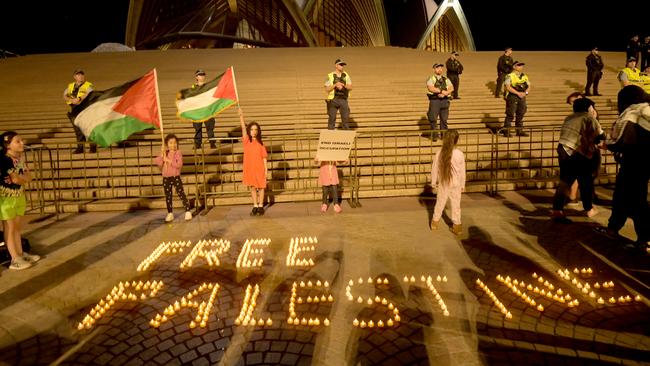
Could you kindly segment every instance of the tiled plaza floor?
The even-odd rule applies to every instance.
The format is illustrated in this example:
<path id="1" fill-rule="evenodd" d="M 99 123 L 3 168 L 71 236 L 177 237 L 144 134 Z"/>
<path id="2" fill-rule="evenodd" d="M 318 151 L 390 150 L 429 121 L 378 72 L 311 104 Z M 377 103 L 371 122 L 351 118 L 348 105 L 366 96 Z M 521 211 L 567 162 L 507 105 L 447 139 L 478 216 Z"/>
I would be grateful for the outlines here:
<path id="1" fill-rule="evenodd" d="M 342 214 L 321 214 L 319 202 L 284 203 L 271 206 L 264 217 L 249 217 L 249 206 L 216 207 L 185 223 L 179 211 L 173 224 L 163 223 L 163 211 L 87 213 L 63 216 L 59 220 L 30 218 L 24 234 L 43 259 L 30 270 L 0 272 L 0 363 L 11 365 L 255 365 L 259 364 L 310 365 L 551 365 L 650 364 L 650 255 L 622 249 L 626 240 L 610 240 L 592 229 L 606 221 L 610 213 L 605 204 L 592 220 L 575 211 L 574 224 L 558 224 L 547 219 L 552 197 L 550 191 L 518 191 L 492 197 L 482 194 L 464 194 L 462 204 L 463 234 L 456 238 L 443 223 L 437 232 L 428 228 L 434 200 L 411 197 L 362 200 L 363 207 L 353 209 L 344 203 Z M 300 245 L 295 258 L 312 258 L 314 266 L 287 266 L 291 237 L 317 237 L 317 243 Z M 162 242 L 190 241 L 181 252 L 155 251 Z M 196 257 L 191 265 L 184 260 L 212 249 L 220 263 L 212 268 L 204 257 Z M 200 240 L 226 239 L 231 246 L 218 247 L 197 247 Z M 270 238 L 270 245 L 254 244 L 242 252 L 246 239 Z M 247 260 L 264 259 L 261 267 L 238 267 L 236 263 Z M 629 222 L 621 234 L 635 238 Z M 260 290 L 256 297 L 246 291 L 248 284 Z M 152 292 L 151 281 L 163 286 Z M 138 271 L 141 262 L 149 266 Z"/>

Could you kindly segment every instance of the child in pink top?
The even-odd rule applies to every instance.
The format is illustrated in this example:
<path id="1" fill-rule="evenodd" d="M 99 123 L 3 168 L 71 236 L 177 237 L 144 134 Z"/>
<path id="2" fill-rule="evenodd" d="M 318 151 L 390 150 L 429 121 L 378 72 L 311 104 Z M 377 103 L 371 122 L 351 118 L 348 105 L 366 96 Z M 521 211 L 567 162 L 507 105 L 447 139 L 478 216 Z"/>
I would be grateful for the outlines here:
<path id="1" fill-rule="evenodd" d="M 183 163 L 182 153 L 178 148 L 178 138 L 173 134 L 168 134 L 164 140 L 165 144 L 161 148 L 161 154 L 154 159 L 155 164 L 162 170 L 164 191 L 166 200 L 166 205 L 168 213 L 165 219 L 166 223 L 173 221 L 172 187 L 175 187 L 177 194 L 182 200 L 185 211 L 185 220 L 192 220 L 192 214 L 190 210 L 189 202 L 185 194 L 180 174 Z"/>
<path id="2" fill-rule="evenodd" d="M 460 203 L 461 199 L 461 193 L 465 188 L 465 182 L 466 178 L 464 154 L 456 146 L 459 136 L 457 131 L 452 129 L 445 132 L 442 147 L 438 154 L 433 159 L 431 177 L 432 187 L 437 188 L 437 197 L 430 229 L 436 230 L 448 199 L 450 200 L 451 206 L 451 217 L 453 225 L 450 229 L 453 233 L 458 235 L 462 232 Z"/>
<path id="3" fill-rule="evenodd" d="M 321 161 L 317 159 L 315 160 L 320 163 L 319 178 L 319 183 L 322 187 L 322 201 L 321 212 L 326 212 L 328 208 L 328 201 L 330 197 L 333 203 L 334 209 L 336 213 L 340 213 L 342 209 L 339 204 L 338 189 L 339 180 L 337 168 L 337 162 L 333 161 Z"/>

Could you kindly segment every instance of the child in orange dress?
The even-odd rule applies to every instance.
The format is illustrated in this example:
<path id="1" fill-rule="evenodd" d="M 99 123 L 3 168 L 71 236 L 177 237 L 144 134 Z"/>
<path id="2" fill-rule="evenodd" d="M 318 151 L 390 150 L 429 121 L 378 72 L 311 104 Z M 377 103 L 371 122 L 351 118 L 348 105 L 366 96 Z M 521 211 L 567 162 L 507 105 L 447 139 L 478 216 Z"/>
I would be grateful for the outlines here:
<path id="1" fill-rule="evenodd" d="M 243 166 L 243 184 L 250 188 L 253 205 L 251 216 L 260 216 L 264 214 L 264 210 L 263 206 L 265 189 L 267 185 L 267 152 L 262 140 L 262 133 L 260 125 L 256 122 L 252 122 L 246 125 L 244 118 L 242 109 L 239 108 L 240 123 L 242 130 L 242 139 L 244 147 Z"/>

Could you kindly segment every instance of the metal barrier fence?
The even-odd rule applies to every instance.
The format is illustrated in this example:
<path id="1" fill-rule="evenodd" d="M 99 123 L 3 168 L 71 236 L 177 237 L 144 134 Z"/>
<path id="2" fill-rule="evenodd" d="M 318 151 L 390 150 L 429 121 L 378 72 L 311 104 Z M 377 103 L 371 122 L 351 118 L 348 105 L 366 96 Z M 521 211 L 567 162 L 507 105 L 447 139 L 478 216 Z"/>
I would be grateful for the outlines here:
<path id="1" fill-rule="evenodd" d="M 31 209 L 59 213 L 68 210 L 65 204 L 90 204 L 111 199 L 130 199 L 126 204 L 131 208 L 151 207 L 150 199 L 164 198 L 161 172 L 153 163 L 153 159 L 160 154 L 161 142 L 157 140 L 128 141 L 128 146 L 100 148 L 95 153 L 71 154 L 77 143 L 51 144 L 31 149 L 26 154 L 33 168 L 34 180 L 27 188 Z M 411 195 L 428 186 L 432 158 L 441 145 L 441 139 L 433 140 L 433 135 L 443 131 L 418 132 L 358 132 L 348 166 L 338 166 L 344 196 L 353 207 L 359 205 L 359 196 Z M 465 154 L 468 189 L 496 194 L 501 189 L 510 189 L 532 185 L 545 186 L 550 182 L 555 182 L 559 173 L 556 148 L 561 126 L 524 128 L 528 136 L 504 137 L 497 131 L 484 128 L 458 129 L 460 137 L 457 145 Z M 217 149 L 206 148 L 207 141 L 198 149 L 194 149 L 190 140 L 181 141 L 180 150 L 185 153 L 182 174 L 186 195 L 195 201 L 195 206 L 212 207 L 222 198 L 236 198 L 248 203 L 249 191 L 242 185 L 243 147 L 239 138 L 220 138 L 211 140 L 217 143 Z M 314 160 L 318 142 L 318 133 L 287 136 L 266 136 L 264 141 L 268 154 L 269 179 L 267 195 L 271 203 L 281 200 L 311 200 L 320 198 L 321 192 L 318 182 L 319 166 Z M 616 164 L 611 154 L 604 152 L 602 158 L 601 177 L 610 178 L 616 174 Z M 164 206 L 164 200 L 157 200 L 160 207 Z"/>

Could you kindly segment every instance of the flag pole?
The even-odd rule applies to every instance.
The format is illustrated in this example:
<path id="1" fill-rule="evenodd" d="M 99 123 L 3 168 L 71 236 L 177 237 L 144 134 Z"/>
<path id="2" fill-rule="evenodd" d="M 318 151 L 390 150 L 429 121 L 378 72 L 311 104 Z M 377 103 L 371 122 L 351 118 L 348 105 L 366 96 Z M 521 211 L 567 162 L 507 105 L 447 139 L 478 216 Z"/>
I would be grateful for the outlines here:
<path id="1" fill-rule="evenodd" d="M 161 110 L 160 104 L 160 100 L 158 84 L 157 79 L 157 72 L 156 68 L 153 69 L 154 73 L 155 88 L 156 94 L 156 100 L 158 113 L 159 123 L 159 127 L 161 134 L 161 140 L 164 146 L 164 129 Z"/>
<path id="2" fill-rule="evenodd" d="M 238 109 L 239 107 L 240 109 L 240 104 L 238 94 L 238 92 L 236 80 L 234 69 L 234 66 L 231 65 L 232 72 L 233 78 L 233 83 L 234 85 L 237 102 Z"/>

